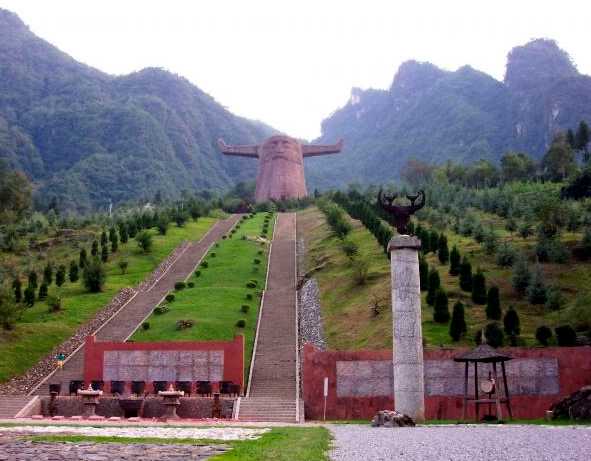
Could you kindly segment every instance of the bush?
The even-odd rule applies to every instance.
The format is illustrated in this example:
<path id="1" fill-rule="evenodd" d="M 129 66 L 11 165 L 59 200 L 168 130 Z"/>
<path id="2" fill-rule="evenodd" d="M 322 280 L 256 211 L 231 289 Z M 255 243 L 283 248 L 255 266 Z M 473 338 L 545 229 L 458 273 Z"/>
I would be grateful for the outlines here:
<path id="1" fill-rule="evenodd" d="M 19 277 L 18 278 L 18 274 L 14 280 L 13 279 L 12 287 L 14 295 L 14 299 L 17 304 L 21 302 L 22 300 L 23 295 L 22 290 L 22 284 Z"/>
<path id="2" fill-rule="evenodd" d="M 107 246 L 102 246 L 101 249 L 101 260 L 103 263 L 107 263 L 109 254 Z"/>
<path id="3" fill-rule="evenodd" d="M 580 331 L 587 330 L 591 330 L 591 295 L 587 294 L 580 294 L 577 298 L 575 304 L 566 311 L 568 322 L 576 329 Z"/>
<path id="4" fill-rule="evenodd" d="M 248 305 L 242 305 L 241 308 L 241 312 L 245 313 L 249 313 L 248 312 L 250 308 L 250 306 Z"/>
<path id="5" fill-rule="evenodd" d="M 96 293 L 102 291 L 106 278 L 106 273 L 103 265 L 98 259 L 94 258 L 94 259 L 88 262 L 84 269 L 83 274 L 83 283 L 86 289 L 90 292 Z"/>
<path id="6" fill-rule="evenodd" d="M 69 271 L 68 275 L 70 282 L 74 283 L 78 281 L 79 279 L 79 267 L 77 262 L 73 260 L 70 263 Z"/>
<path id="7" fill-rule="evenodd" d="M 486 341 L 492 348 L 502 347 L 504 343 L 504 336 L 503 332 L 498 323 L 494 322 L 490 322 L 492 323 L 487 324 L 484 332 Z"/>
<path id="8" fill-rule="evenodd" d="M 152 236 L 150 232 L 146 230 L 144 230 L 137 233 L 135 237 L 138 246 L 144 253 L 148 253 L 151 249 L 153 244 Z"/>
<path id="9" fill-rule="evenodd" d="M 186 287 L 186 283 L 183 281 L 177 281 L 174 286 L 175 290 L 179 291 L 185 289 Z"/>
<path id="10" fill-rule="evenodd" d="M 516 256 L 515 249 L 511 245 L 504 241 L 497 249 L 496 260 L 496 264 L 501 267 L 510 267 L 514 264 Z"/>
<path id="11" fill-rule="evenodd" d="M 499 290 L 497 286 L 492 286 L 488 291 L 487 297 L 486 318 L 492 320 L 500 320 L 502 314 L 500 304 Z"/>
<path id="12" fill-rule="evenodd" d="M 56 273 L 56 277 L 55 282 L 58 287 L 60 287 L 65 283 L 66 277 L 66 269 L 65 265 L 60 265 L 57 270 Z"/>
<path id="13" fill-rule="evenodd" d="M 258 250 L 257 253 L 259 255 L 263 255 L 264 251 L 262 250 Z"/>
<path id="14" fill-rule="evenodd" d="M 560 326 L 555 328 L 555 333 L 557 341 L 558 346 L 565 347 L 576 346 L 576 333 L 574 329 L 569 325 Z"/>
<path id="15" fill-rule="evenodd" d="M 486 280 L 484 274 L 479 269 L 472 279 L 472 294 L 471 292 L 472 301 L 476 304 L 483 305 L 487 303 Z"/>
<path id="16" fill-rule="evenodd" d="M 527 293 L 528 301 L 532 304 L 545 304 L 547 300 L 547 289 L 545 283 L 543 274 L 540 266 L 538 265 L 535 270 L 532 277 L 531 282 L 527 289 Z"/>
<path id="17" fill-rule="evenodd" d="M 161 305 L 154 308 L 153 313 L 156 315 L 161 315 L 166 313 L 170 311 L 170 308 L 166 305 Z"/>
<path id="18" fill-rule="evenodd" d="M 370 265 L 368 260 L 364 258 L 357 258 L 352 261 L 353 278 L 355 285 L 364 285 L 367 281 L 368 278 Z"/>
<path id="19" fill-rule="evenodd" d="M 570 255 L 566 246 L 557 238 L 541 238 L 537 243 L 535 251 L 539 262 L 566 263 L 568 260 Z"/>
<path id="20" fill-rule="evenodd" d="M 196 270 L 194 273 L 195 278 L 196 277 L 200 277 L 201 273 L 201 271 L 200 270 Z"/>
<path id="21" fill-rule="evenodd" d="M 36 296 L 34 287 L 29 285 L 24 291 L 23 295 L 23 299 L 24 303 L 27 307 L 32 307 L 35 303 Z"/>
<path id="22" fill-rule="evenodd" d="M 205 268 L 203 269 L 208 268 L 208 262 L 206 261 L 202 261 L 200 265 L 200 267 Z"/>
<path id="23" fill-rule="evenodd" d="M 49 307 L 49 312 L 52 313 L 60 311 L 62 308 L 62 301 L 61 297 L 57 296 L 52 296 L 47 298 L 47 303 Z"/>
<path id="24" fill-rule="evenodd" d="M 463 335 L 467 332 L 467 327 L 465 319 L 464 305 L 458 300 L 453 307 L 453 311 L 450 325 L 449 334 L 453 341 L 459 341 Z"/>
<path id="25" fill-rule="evenodd" d="M 53 280 L 53 266 L 51 262 L 48 262 L 43 272 L 43 283 L 47 285 L 48 286 L 52 284 Z"/>
<path id="26" fill-rule="evenodd" d="M 0 323 L 5 330 L 13 330 L 19 315 L 19 309 L 13 299 L 12 293 L 6 287 L 0 286 Z M 25 291 L 33 289 L 29 286 Z M 33 304 L 34 302 L 34 289 L 33 291 Z"/>
<path id="27" fill-rule="evenodd" d="M 39 288 L 38 297 L 39 300 L 43 300 L 47 298 L 48 294 L 48 286 L 45 282 L 41 284 Z"/>
<path id="28" fill-rule="evenodd" d="M 256 257 L 253 261 L 253 262 L 255 265 L 259 265 L 261 262 L 261 260 L 257 258 Z"/>
<path id="29" fill-rule="evenodd" d="M 490 229 L 486 234 L 484 238 L 483 243 L 484 248 L 487 255 L 491 255 L 495 254 L 498 244 L 498 239 L 496 235 L 492 229 Z"/>
<path id="30" fill-rule="evenodd" d="M 428 263 L 425 258 L 421 255 L 419 255 L 419 265 L 420 287 L 420 291 L 427 291 L 429 286 L 429 267 Z"/>
<path id="31" fill-rule="evenodd" d="M 125 274 L 127 272 L 128 266 L 129 264 L 127 260 L 121 259 L 118 263 L 118 265 L 121 271 L 121 274 Z"/>
<path id="32" fill-rule="evenodd" d="M 177 330 L 181 330 L 190 328 L 194 325 L 194 321 L 190 319 L 186 319 L 188 320 L 178 320 L 176 323 L 176 328 Z"/>
<path id="33" fill-rule="evenodd" d="M 166 302 L 170 303 L 175 301 L 175 295 L 172 293 L 170 293 L 165 296 L 165 298 Z"/>
<path id="34" fill-rule="evenodd" d="M 445 264 L 448 262 L 449 258 L 449 252 L 448 247 L 447 238 L 443 233 L 439 236 L 438 243 L 438 257 L 441 264 Z"/>
<path id="35" fill-rule="evenodd" d="M 510 306 L 505 315 L 503 319 L 504 329 L 505 333 L 509 336 L 519 336 L 520 332 L 520 320 L 518 315 L 516 311 L 513 306 Z"/>
<path id="36" fill-rule="evenodd" d="M 515 290 L 521 295 L 525 294 L 530 283 L 531 278 L 531 274 L 528 262 L 525 256 L 521 255 L 516 261 L 513 267 L 512 276 L 512 285 Z"/>
<path id="37" fill-rule="evenodd" d="M 247 293 L 245 296 L 246 301 L 247 300 L 251 300 L 253 299 L 253 295 L 251 293 Z"/>
<path id="38" fill-rule="evenodd" d="M 348 239 L 344 239 L 341 245 L 341 248 L 344 253 L 349 259 L 353 259 L 358 253 L 358 249 L 359 251 L 358 245 L 354 242 Z"/>
<path id="39" fill-rule="evenodd" d="M 189 281 L 187 284 L 187 287 L 192 288 L 196 285 L 195 284 L 193 281 Z"/>
<path id="40" fill-rule="evenodd" d="M 533 229 L 531 224 L 527 222 L 523 222 L 519 227 L 518 230 L 519 235 L 525 240 L 533 234 Z"/>
<path id="41" fill-rule="evenodd" d="M 460 279 L 459 281 L 460 287 L 463 291 L 470 292 L 472 291 L 472 270 L 471 265 L 467 258 L 466 259 L 465 255 L 460 266 Z"/>
<path id="42" fill-rule="evenodd" d="M 215 258 L 216 257 L 216 253 L 214 252 L 213 251 L 210 255 L 211 258 Z"/>
<path id="43" fill-rule="evenodd" d="M 544 346 L 548 346 L 548 343 L 552 336 L 553 336 L 552 331 L 549 327 L 545 326 L 541 326 L 536 329 L 535 336 L 537 340 L 540 344 Z"/>
<path id="44" fill-rule="evenodd" d="M 142 329 L 145 330 L 149 330 L 150 328 L 150 323 L 148 322 L 143 322 L 142 325 Z"/>
<path id="45" fill-rule="evenodd" d="M 437 292 L 441 286 L 440 279 L 438 272 L 434 267 L 429 271 L 428 292 L 426 298 L 428 305 L 433 306 L 435 302 Z"/>
<path id="46" fill-rule="evenodd" d="M 236 327 L 241 328 L 245 328 L 246 324 L 246 321 L 243 319 L 239 319 L 236 323 Z"/>
<path id="47" fill-rule="evenodd" d="M 255 280 L 250 280 L 246 285 L 247 288 L 255 288 L 257 285 L 257 281 Z"/>
<path id="48" fill-rule="evenodd" d="M 450 317 L 448 305 L 448 299 L 447 295 L 443 289 L 438 289 L 436 293 L 433 318 L 435 322 L 440 323 L 446 323 L 449 321 Z"/>
<path id="49" fill-rule="evenodd" d="M 552 311 L 556 311 L 561 309 L 564 305 L 566 301 L 561 291 L 558 287 L 549 287 L 547 290 L 547 298 L 545 304 L 545 309 Z"/>
<path id="50" fill-rule="evenodd" d="M 450 254 L 450 265 L 449 274 L 452 276 L 456 276 L 460 274 L 460 268 L 461 262 L 460 255 L 459 251 L 455 245 L 454 246 Z"/>

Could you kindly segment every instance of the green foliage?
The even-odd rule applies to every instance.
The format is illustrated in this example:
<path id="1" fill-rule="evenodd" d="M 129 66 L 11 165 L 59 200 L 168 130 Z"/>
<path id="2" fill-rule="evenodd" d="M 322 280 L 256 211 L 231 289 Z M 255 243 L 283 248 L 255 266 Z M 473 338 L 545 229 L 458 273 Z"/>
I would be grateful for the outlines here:
<path id="1" fill-rule="evenodd" d="M 192 288 L 195 287 L 195 283 L 193 281 L 189 281 L 188 283 L 187 281 L 187 286 L 188 288 Z"/>
<path id="2" fill-rule="evenodd" d="M 78 281 L 79 279 L 79 264 L 74 260 L 73 259 L 70 263 L 68 274 L 68 279 L 69 277 L 70 282 L 74 283 Z"/>
<path id="3" fill-rule="evenodd" d="M 563 264 L 567 262 L 569 258 L 569 252 L 565 245 L 556 237 L 551 238 L 541 237 L 538 241 L 535 250 L 539 262 L 546 262 L 559 263 Z"/>
<path id="4" fill-rule="evenodd" d="M 336 204 L 325 201 L 320 201 L 318 205 L 319 209 L 325 213 L 327 222 L 335 234 L 341 239 L 343 239 L 351 232 L 352 228 L 345 215 L 343 210 Z"/>
<path id="5" fill-rule="evenodd" d="M 503 318 L 504 332 L 509 336 L 519 336 L 521 331 L 520 324 L 520 320 L 516 310 L 515 310 L 513 306 L 509 306 L 509 308 L 505 314 Z"/>
<path id="6" fill-rule="evenodd" d="M 547 298 L 545 304 L 545 309 L 552 311 L 557 311 L 561 309 L 564 305 L 566 301 L 562 292 L 558 287 L 550 286 L 547 290 Z"/>
<path id="7" fill-rule="evenodd" d="M 145 331 L 150 329 L 150 323 L 148 322 L 143 322 L 142 325 L 142 329 Z"/>
<path id="8" fill-rule="evenodd" d="M 500 303 L 500 299 L 499 290 L 497 286 L 492 286 L 488 291 L 486 303 L 486 315 L 487 319 L 494 320 L 500 320 L 502 313 Z"/>
<path id="9" fill-rule="evenodd" d="M 367 281 L 368 278 L 370 265 L 368 260 L 364 258 L 355 258 L 352 262 L 353 278 L 354 282 L 358 285 L 364 285 Z"/>
<path id="10" fill-rule="evenodd" d="M 0 158 L 0 225 L 7 224 L 16 223 L 31 206 L 32 202 L 32 189 L 31 184 L 27 178 L 23 173 L 9 170 L 4 160 Z M 0 155 L 2 155 L 4 148 L 4 134 L 0 129 Z"/>
<path id="11" fill-rule="evenodd" d="M 531 274 L 528 263 L 527 259 L 524 255 L 520 255 L 517 259 L 513 267 L 512 276 L 512 285 L 515 291 L 521 295 L 525 294 L 530 284 L 531 278 Z"/>
<path id="12" fill-rule="evenodd" d="M 246 324 L 246 321 L 243 319 L 239 319 L 236 323 L 236 327 L 241 328 L 245 328 Z"/>
<path id="13" fill-rule="evenodd" d="M 249 313 L 248 312 L 250 308 L 250 306 L 248 305 L 242 305 L 241 308 L 241 312 L 245 313 Z"/>
<path id="14" fill-rule="evenodd" d="M 98 255 L 98 241 L 94 240 L 92 244 L 91 251 L 91 256 L 96 258 Z"/>
<path id="15" fill-rule="evenodd" d="M 118 267 L 120 268 L 121 274 L 126 274 L 129 264 L 129 262 L 125 259 L 120 259 L 118 263 Z"/>
<path id="16" fill-rule="evenodd" d="M 171 293 L 168 293 L 165 297 L 166 302 L 170 303 L 174 301 L 175 299 L 175 294 Z"/>
<path id="17" fill-rule="evenodd" d="M 533 233 L 532 225 L 531 224 L 527 222 L 523 222 L 518 228 L 518 232 L 520 236 L 521 237 L 525 240 L 530 237 Z"/>
<path id="18" fill-rule="evenodd" d="M 427 291 L 429 288 L 429 266 L 424 256 L 419 255 L 419 265 L 420 287 L 420 291 Z"/>
<path id="19" fill-rule="evenodd" d="M 84 268 L 86 264 L 88 259 L 86 249 L 84 248 L 83 247 L 80 251 L 79 256 L 79 260 L 78 264 L 81 270 L 82 269 Z"/>
<path id="20" fill-rule="evenodd" d="M 43 283 L 49 286 L 53 283 L 53 267 L 52 262 L 48 261 L 44 269 L 43 274 Z"/>
<path id="21" fill-rule="evenodd" d="M 60 287 L 65 283 L 66 277 L 66 269 L 65 265 L 59 265 L 57 270 L 56 273 L 55 282 L 58 287 Z"/>
<path id="22" fill-rule="evenodd" d="M 142 230 L 136 234 L 135 239 L 139 248 L 145 253 L 150 252 L 153 244 L 152 234 L 146 230 Z"/>
<path id="23" fill-rule="evenodd" d="M 436 323 L 446 323 L 449 321 L 450 317 L 448 305 L 448 297 L 446 293 L 443 289 L 438 289 L 435 296 L 433 319 Z"/>
<path id="24" fill-rule="evenodd" d="M 161 305 L 154 308 L 153 313 L 156 315 L 162 315 L 170 311 L 170 308 L 166 305 Z"/>
<path id="25" fill-rule="evenodd" d="M 445 264 L 448 262 L 449 258 L 449 252 L 448 248 L 447 237 L 443 233 L 439 236 L 438 243 L 438 258 L 441 264 Z"/>
<path id="26" fill-rule="evenodd" d="M 572 326 L 568 325 L 562 325 L 564 326 L 559 326 L 554 329 L 558 346 L 565 347 L 570 347 L 576 345 L 576 333 Z"/>
<path id="27" fill-rule="evenodd" d="M 52 296 L 47 298 L 47 304 L 49 308 L 49 312 L 52 313 L 59 312 L 62 308 L 63 307 L 62 302 L 62 298 L 59 296 Z"/>
<path id="28" fill-rule="evenodd" d="M 481 270 L 478 270 L 472 278 L 472 290 L 471 294 L 472 300 L 475 304 L 483 305 L 487 303 L 486 280 L 484 275 Z"/>
<path id="29" fill-rule="evenodd" d="M 472 270 L 471 265 L 468 259 L 464 256 L 461 263 L 460 268 L 460 274 L 459 281 L 460 287 L 463 291 L 470 292 L 472 291 Z"/>
<path id="30" fill-rule="evenodd" d="M 541 165 L 545 178 L 552 181 L 563 181 L 576 170 L 576 164 L 573 151 L 567 141 L 566 136 L 560 134 L 555 137 L 549 149 L 542 159 Z"/>
<path id="31" fill-rule="evenodd" d="M 493 230 L 489 229 L 486 233 L 484 237 L 483 244 L 485 251 L 486 255 L 492 255 L 496 252 L 498 244 L 498 238 Z"/>
<path id="32" fill-rule="evenodd" d="M 31 307 L 35 304 L 36 296 L 35 289 L 33 286 L 29 285 L 24 291 L 24 295 L 23 293 L 24 298 L 23 299 L 25 306 L 30 307 Z"/>
<path id="33" fill-rule="evenodd" d="M 108 237 L 106 231 L 103 230 L 101 233 L 100 242 L 101 247 L 105 247 L 106 246 L 108 241 Z"/>
<path id="34" fill-rule="evenodd" d="M 23 295 L 22 290 L 22 284 L 19 277 L 18 276 L 13 280 L 12 287 L 13 292 L 14 296 L 14 300 L 17 304 L 21 302 L 22 300 Z"/>
<path id="35" fill-rule="evenodd" d="M 201 276 L 201 272 L 200 270 L 196 270 L 194 273 L 195 278 L 196 277 L 200 277 Z"/>
<path id="36" fill-rule="evenodd" d="M 122 222 L 121 224 L 120 222 L 119 228 L 120 242 L 124 244 L 128 242 L 129 236 L 128 231 L 128 227 L 126 223 Z"/>
<path id="37" fill-rule="evenodd" d="M 31 288 L 36 289 L 38 285 L 37 279 L 37 273 L 34 271 L 30 271 L 28 277 L 28 286 L 33 287 Z"/>
<path id="38" fill-rule="evenodd" d="M 92 293 L 96 293 L 102 291 L 106 280 L 106 273 L 103 265 L 98 259 L 94 258 L 88 262 L 83 271 L 83 283 L 85 287 L 88 291 Z"/>
<path id="39" fill-rule="evenodd" d="M 440 278 L 438 272 L 435 268 L 431 268 L 429 272 L 428 285 L 428 292 L 426 298 L 426 300 L 429 305 L 433 306 L 436 300 L 437 293 L 441 286 Z"/>
<path id="40" fill-rule="evenodd" d="M 186 287 L 186 283 L 183 281 L 177 281 L 174 286 L 175 290 L 179 291 L 185 289 Z"/>
<path id="41" fill-rule="evenodd" d="M 548 346 L 549 341 L 552 337 L 553 335 L 552 330 L 548 327 L 544 325 L 537 328 L 535 332 L 535 336 L 537 341 L 543 346 Z"/>
<path id="42" fill-rule="evenodd" d="M 47 298 L 48 294 L 48 286 L 44 281 L 40 286 L 39 288 L 38 297 L 39 300 L 44 300 Z"/>
<path id="43" fill-rule="evenodd" d="M 543 273 L 539 264 L 535 269 L 532 276 L 531 281 L 527 288 L 527 293 L 528 301 L 532 304 L 545 304 L 547 300 L 547 288 L 545 282 Z"/>
<path id="44" fill-rule="evenodd" d="M 200 267 L 202 267 L 204 269 L 208 268 L 208 262 L 206 261 L 202 261 L 200 265 Z"/>
<path id="45" fill-rule="evenodd" d="M 169 218 L 167 214 L 163 212 L 158 215 L 158 218 L 156 224 L 157 229 L 159 234 L 162 235 L 166 235 L 168 229 L 169 223 Z"/>
<path id="46" fill-rule="evenodd" d="M 506 242 L 502 242 L 499 246 L 496 253 L 496 264 L 503 268 L 510 267 L 514 264 L 516 257 L 516 252 L 513 246 Z"/>
<path id="47" fill-rule="evenodd" d="M 465 320 L 464 305 L 458 300 L 454 305 L 452 315 L 449 331 L 450 336 L 452 340 L 456 342 L 460 340 L 462 336 L 466 334 L 467 330 L 467 325 Z"/>
<path id="48" fill-rule="evenodd" d="M 487 344 L 494 348 L 502 347 L 504 343 L 504 335 L 502 330 L 497 322 L 491 322 L 486 325 L 484 332 L 485 339 Z"/>
<path id="49" fill-rule="evenodd" d="M 350 259 L 353 259 L 358 253 L 358 245 L 354 242 L 349 239 L 345 239 L 342 243 L 341 247 L 346 256 Z"/>
<path id="50" fill-rule="evenodd" d="M 12 294 L 8 288 L 4 286 L 0 286 L 0 323 L 3 329 L 8 330 L 12 330 L 14 327 L 17 319 L 19 315 L 19 309 L 13 298 Z"/>
<path id="51" fill-rule="evenodd" d="M 450 265 L 449 274 L 452 276 L 456 276 L 460 274 L 460 270 L 461 260 L 460 253 L 456 245 L 454 245 L 450 254 Z"/>
<path id="52" fill-rule="evenodd" d="M 104 264 L 105 263 L 108 261 L 109 253 L 108 249 L 106 245 L 103 245 L 101 249 L 101 260 Z"/>

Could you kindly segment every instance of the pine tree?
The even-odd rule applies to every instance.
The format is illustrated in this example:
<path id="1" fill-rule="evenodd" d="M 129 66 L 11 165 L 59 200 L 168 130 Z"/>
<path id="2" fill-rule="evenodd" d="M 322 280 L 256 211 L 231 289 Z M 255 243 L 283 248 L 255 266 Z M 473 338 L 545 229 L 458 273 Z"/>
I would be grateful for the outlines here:
<path id="1" fill-rule="evenodd" d="M 102 247 L 106 246 L 106 245 L 108 241 L 107 233 L 104 231 L 102 231 L 100 241 L 100 243 Z"/>
<path id="2" fill-rule="evenodd" d="M 457 300 L 453 307 L 453 311 L 450 326 L 449 332 L 450 336 L 454 341 L 458 341 L 467 331 L 467 327 L 465 319 L 464 304 Z"/>
<path id="3" fill-rule="evenodd" d="M 19 304 L 22 300 L 23 293 L 22 292 L 22 284 L 19 277 L 17 276 L 13 281 L 12 287 L 13 289 L 15 302 Z"/>
<path id="4" fill-rule="evenodd" d="M 111 251 L 112 253 L 116 253 L 118 249 L 118 247 L 119 239 L 116 231 L 114 227 L 111 227 L 109 233 L 109 240 L 111 243 Z"/>
<path id="5" fill-rule="evenodd" d="M 438 272 L 435 268 L 431 268 L 429 272 L 428 292 L 426 299 L 427 303 L 431 306 L 433 306 L 436 299 L 436 294 L 440 287 L 440 278 Z"/>
<path id="6" fill-rule="evenodd" d="M 433 318 L 435 322 L 440 323 L 446 323 L 449 321 L 450 317 L 448 305 L 448 299 L 447 295 L 443 289 L 438 289 L 435 298 L 434 313 Z"/>
<path id="7" fill-rule="evenodd" d="M 85 248 L 83 248 L 80 250 L 79 257 L 79 266 L 82 270 L 84 268 L 87 262 L 87 253 Z"/>
<path id="8" fill-rule="evenodd" d="M 92 244 L 91 253 L 92 257 L 97 257 L 98 255 L 98 241 L 96 240 L 94 240 Z"/>
<path id="9" fill-rule="evenodd" d="M 517 260 L 513 266 L 512 279 L 512 285 L 515 290 L 521 295 L 525 294 L 530 283 L 531 275 L 528 262 L 525 256 L 521 255 Z"/>
<path id="10" fill-rule="evenodd" d="M 43 283 L 47 285 L 48 286 L 52 284 L 53 280 L 53 265 L 48 261 L 43 273 Z"/>
<path id="11" fill-rule="evenodd" d="M 584 161 L 587 162 L 589 161 L 589 155 L 588 146 L 590 139 L 590 131 L 587 124 L 584 120 L 580 122 L 575 138 L 575 146 L 577 150 L 583 151 L 584 155 Z"/>
<path id="12" fill-rule="evenodd" d="M 460 271 L 461 259 L 460 253 L 456 246 L 454 245 L 450 254 L 450 265 L 449 274 L 453 276 L 455 276 L 459 275 Z"/>
<path id="13" fill-rule="evenodd" d="M 461 263 L 460 268 L 460 279 L 459 281 L 460 287 L 463 291 L 470 292 L 472 291 L 472 270 L 471 265 L 468 259 L 464 256 Z"/>
<path id="14" fill-rule="evenodd" d="M 547 299 L 547 288 L 545 283 L 543 274 L 540 266 L 538 265 L 535 270 L 531 279 L 531 282 L 527 288 L 527 293 L 528 299 L 531 304 L 544 304 Z"/>
<path id="15" fill-rule="evenodd" d="M 441 234 L 438 241 L 438 257 L 441 264 L 445 264 L 448 262 L 449 258 L 449 251 L 448 247 L 447 238 L 442 232 Z"/>
<path id="16" fill-rule="evenodd" d="M 70 261 L 69 273 L 68 275 L 70 282 L 74 283 L 78 281 L 79 277 L 79 267 L 75 260 Z"/>
<path id="17" fill-rule="evenodd" d="M 60 287 L 63 285 L 66 279 L 66 268 L 64 265 L 60 265 L 57 270 L 56 272 L 56 276 L 55 281 L 57 286 Z"/>
<path id="18" fill-rule="evenodd" d="M 484 275 L 480 269 L 476 273 L 472 278 L 472 301 L 476 304 L 485 305 L 487 300 L 486 285 L 486 280 Z"/>
<path id="19" fill-rule="evenodd" d="M 519 336 L 520 332 L 520 320 L 518 315 L 516 311 L 513 306 L 510 306 L 505 315 L 503 319 L 504 329 L 505 333 L 509 336 L 516 337 L 514 336 Z"/>
<path id="20" fill-rule="evenodd" d="M 106 245 L 103 245 L 101 251 L 101 261 L 105 264 L 108 260 L 109 253 Z"/>
<path id="21" fill-rule="evenodd" d="M 499 290 L 497 286 L 492 286 L 488 291 L 487 298 L 486 315 L 487 319 L 494 320 L 500 320 L 502 313 L 500 305 L 500 301 Z"/>
<path id="22" fill-rule="evenodd" d="M 127 243 L 129 237 L 126 223 L 121 223 L 119 228 L 120 240 L 123 244 Z"/>
<path id="23" fill-rule="evenodd" d="M 37 273 L 35 271 L 31 271 L 28 276 L 28 286 L 35 290 L 37 289 L 38 283 Z"/>
<path id="24" fill-rule="evenodd" d="M 43 300 L 47 298 L 48 294 L 48 286 L 44 281 L 39 288 L 38 297 L 39 300 Z"/>
<path id="25" fill-rule="evenodd" d="M 35 289 L 32 285 L 28 285 L 26 289 L 24 291 L 24 296 L 23 301 L 24 299 L 24 304 L 28 307 L 32 307 L 35 303 Z"/>
<path id="26" fill-rule="evenodd" d="M 432 230 L 429 234 L 429 245 L 430 251 L 434 253 L 437 252 L 439 244 L 439 234 L 434 230 Z"/>
<path id="27" fill-rule="evenodd" d="M 420 286 L 420 291 L 427 291 L 429 286 L 429 267 L 428 263 L 424 257 L 425 256 L 419 255 L 419 264 Z"/>

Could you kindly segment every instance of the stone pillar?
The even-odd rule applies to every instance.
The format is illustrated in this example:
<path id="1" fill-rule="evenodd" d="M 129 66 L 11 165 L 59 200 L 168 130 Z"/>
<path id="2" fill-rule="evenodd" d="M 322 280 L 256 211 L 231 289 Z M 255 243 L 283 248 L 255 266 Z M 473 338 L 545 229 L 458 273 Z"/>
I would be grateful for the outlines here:
<path id="1" fill-rule="evenodd" d="M 417 422 L 424 422 L 424 375 L 421 312 L 421 300 L 418 255 L 421 243 L 417 236 L 397 235 L 390 240 L 388 250 L 391 256 L 391 290 L 393 326 L 393 365 L 395 410 L 411 417 Z"/>

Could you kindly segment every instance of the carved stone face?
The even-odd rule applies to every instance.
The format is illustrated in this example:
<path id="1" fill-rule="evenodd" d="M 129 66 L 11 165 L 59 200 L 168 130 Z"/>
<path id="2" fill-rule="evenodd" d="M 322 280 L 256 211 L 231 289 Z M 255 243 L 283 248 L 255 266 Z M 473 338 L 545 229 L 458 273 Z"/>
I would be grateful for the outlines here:
<path id="1" fill-rule="evenodd" d="M 295 139 L 285 136 L 273 136 L 265 141 L 262 147 L 262 156 L 261 161 L 264 162 L 273 161 L 281 159 L 299 164 L 303 164 L 303 160 L 299 143 Z"/>

